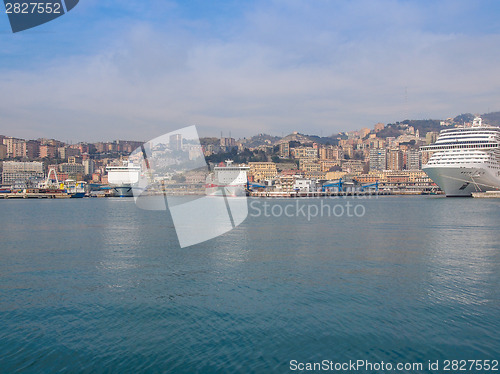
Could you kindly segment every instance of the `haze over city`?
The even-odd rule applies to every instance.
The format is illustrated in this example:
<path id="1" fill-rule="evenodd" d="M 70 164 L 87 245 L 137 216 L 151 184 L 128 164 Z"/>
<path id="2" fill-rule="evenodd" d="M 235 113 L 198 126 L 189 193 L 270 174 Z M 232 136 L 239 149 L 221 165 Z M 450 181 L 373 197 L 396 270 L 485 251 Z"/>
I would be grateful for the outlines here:
<path id="1" fill-rule="evenodd" d="M 11 34 L 6 15 L 0 17 L 2 59 L 0 63 L 0 133 L 31 139 L 43 137 L 72 141 L 94 141 L 114 139 L 148 139 L 187 125 L 197 125 L 201 136 L 225 134 L 240 138 L 262 132 L 280 136 L 295 131 L 325 135 L 406 119 L 446 118 L 466 112 L 481 113 L 498 110 L 500 74 L 499 57 L 500 27 L 496 19 L 500 5 L 493 1 L 446 1 L 437 3 L 429 1 L 360 1 L 356 2 L 300 1 L 197 1 L 191 2 L 169 1 L 130 2 L 86 0 L 64 17 L 23 33 Z"/>

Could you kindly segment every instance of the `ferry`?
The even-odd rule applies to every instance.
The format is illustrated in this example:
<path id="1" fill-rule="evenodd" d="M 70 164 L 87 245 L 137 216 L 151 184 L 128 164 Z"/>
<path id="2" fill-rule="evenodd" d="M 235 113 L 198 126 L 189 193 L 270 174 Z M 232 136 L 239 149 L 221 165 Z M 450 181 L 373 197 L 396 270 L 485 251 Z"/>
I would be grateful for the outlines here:
<path id="1" fill-rule="evenodd" d="M 132 162 L 125 161 L 120 165 L 110 165 L 106 167 L 108 175 L 108 182 L 113 190 L 115 196 L 120 197 L 132 197 L 133 195 L 132 186 L 137 183 L 138 183 L 141 170 L 141 167 L 133 164 Z"/>
<path id="2" fill-rule="evenodd" d="M 72 197 L 70 198 L 83 198 L 86 194 L 86 189 L 87 183 L 83 181 L 77 181 L 70 179 L 68 179 L 64 181 L 63 186 L 62 186 L 67 193 Z"/>
<path id="3" fill-rule="evenodd" d="M 426 151 L 432 154 L 427 164 L 422 168 L 427 175 L 445 192 L 446 196 L 469 197 L 475 192 L 500 191 L 500 128 L 483 124 L 481 117 L 476 117 L 470 127 L 461 126 L 455 128 L 442 130 L 436 142 L 432 145 L 421 147 L 421 151 Z"/>
<path id="4" fill-rule="evenodd" d="M 205 192 L 207 196 L 216 196 L 237 197 L 246 196 L 247 174 L 250 168 L 246 165 L 234 166 L 232 160 L 226 160 L 225 164 L 221 162 L 219 165 L 214 167 L 214 171 L 207 176 L 205 188 Z"/>

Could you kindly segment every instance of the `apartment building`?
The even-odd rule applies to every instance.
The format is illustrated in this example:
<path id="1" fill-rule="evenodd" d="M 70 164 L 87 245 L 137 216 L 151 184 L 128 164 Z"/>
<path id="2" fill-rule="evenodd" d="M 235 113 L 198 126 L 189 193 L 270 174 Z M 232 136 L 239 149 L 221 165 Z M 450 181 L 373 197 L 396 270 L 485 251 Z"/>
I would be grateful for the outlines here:
<path id="1" fill-rule="evenodd" d="M 252 177 L 254 181 L 261 181 L 272 178 L 276 177 L 277 173 L 277 168 L 275 162 L 249 162 L 250 169 L 248 174 L 251 179 Z"/>
<path id="2" fill-rule="evenodd" d="M 3 161 L 2 184 L 7 185 L 11 185 L 18 181 L 24 181 L 32 179 L 41 179 L 44 177 L 43 166 L 43 162 L 25 162 L 7 161 Z"/>

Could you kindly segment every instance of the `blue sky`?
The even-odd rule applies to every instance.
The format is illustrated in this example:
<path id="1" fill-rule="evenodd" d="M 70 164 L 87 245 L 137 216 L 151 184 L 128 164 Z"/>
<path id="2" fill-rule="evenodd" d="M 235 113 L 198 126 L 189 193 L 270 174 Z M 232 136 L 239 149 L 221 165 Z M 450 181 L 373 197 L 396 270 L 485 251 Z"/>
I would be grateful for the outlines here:
<path id="1" fill-rule="evenodd" d="M 50 137 L 68 141 L 126 139 L 146 140 L 181 127 L 197 125 L 201 135 L 219 135 L 221 131 L 240 137 L 263 132 L 278 135 L 296 131 L 326 135 L 404 119 L 444 118 L 465 112 L 480 113 L 499 110 L 500 94 L 500 1 L 328 1 L 324 0 L 236 1 L 150 1 L 80 0 L 80 4 L 65 16 L 29 31 L 11 34 L 6 14 L 0 14 L 0 134 L 29 138 Z"/>

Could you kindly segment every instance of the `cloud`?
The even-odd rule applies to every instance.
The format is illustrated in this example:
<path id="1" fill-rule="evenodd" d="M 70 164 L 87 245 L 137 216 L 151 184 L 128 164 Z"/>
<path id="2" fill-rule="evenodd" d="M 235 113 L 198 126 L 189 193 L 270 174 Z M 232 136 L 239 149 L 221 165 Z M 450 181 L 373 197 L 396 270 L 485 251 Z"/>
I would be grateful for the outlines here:
<path id="1" fill-rule="evenodd" d="M 53 60 L 49 58 L 38 68 L 17 70 L 4 68 L 0 77 L 0 133 L 27 137 L 50 136 L 66 140 L 147 139 L 180 127 L 197 124 L 202 135 L 216 135 L 223 131 L 240 137 L 262 132 L 278 134 L 294 131 L 328 134 L 406 118 L 441 118 L 469 111 L 485 112 L 500 99 L 497 89 L 500 82 L 499 51 L 500 34 L 493 32 L 469 33 L 443 16 L 452 15 L 459 24 L 466 12 L 472 12 L 469 5 L 458 2 L 435 5 L 431 3 L 386 1 L 336 2 L 276 1 L 257 3 L 237 16 L 217 18 L 217 24 L 199 14 L 192 19 L 178 18 L 165 26 L 154 13 L 134 21 L 114 18 L 113 32 L 99 35 L 97 26 L 86 38 L 95 38 L 95 49 L 82 55 L 76 52 Z M 171 3 L 167 11 L 183 13 Z"/>

